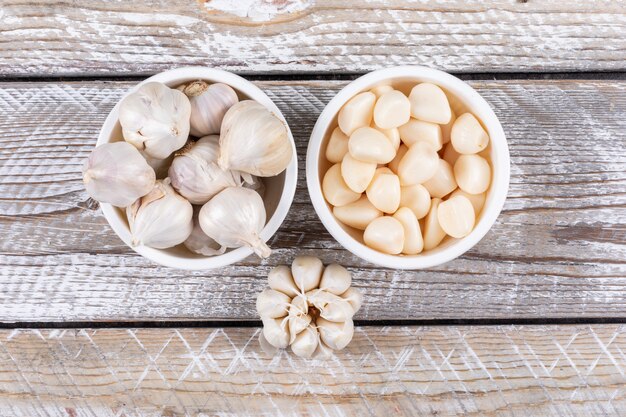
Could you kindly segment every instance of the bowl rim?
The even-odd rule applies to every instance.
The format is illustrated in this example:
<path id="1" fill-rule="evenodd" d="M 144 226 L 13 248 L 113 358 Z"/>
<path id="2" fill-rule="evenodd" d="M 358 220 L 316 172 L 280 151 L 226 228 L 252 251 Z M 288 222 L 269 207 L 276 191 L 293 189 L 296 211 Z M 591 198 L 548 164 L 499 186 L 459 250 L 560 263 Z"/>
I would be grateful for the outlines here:
<path id="1" fill-rule="evenodd" d="M 369 262 L 385 267 L 396 269 L 419 269 L 428 268 L 443 264 L 457 258 L 477 244 L 493 226 L 503 207 L 508 191 L 510 176 L 510 155 L 504 131 L 494 111 L 484 98 L 469 84 L 443 71 L 423 66 L 398 66 L 373 71 L 358 78 L 348 84 L 335 95 L 320 114 L 311 134 L 306 154 L 306 175 L 308 192 L 316 213 L 330 234 L 345 248 L 355 255 Z M 361 92 L 394 79 L 413 79 L 417 82 L 431 82 L 440 86 L 452 94 L 471 110 L 482 121 L 490 135 L 494 158 L 491 161 L 493 194 L 481 212 L 481 218 L 469 235 L 433 253 L 424 253 L 412 256 L 403 256 L 384 254 L 368 247 L 351 236 L 344 230 L 332 213 L 322 194 L 319 167 L 321 148 L 325 133 L 344 103 L 357 94 Z"/>
<path id="2" fill-rule="evenodd" d="M 288 135 L 292 148 L 293 156 L 285 171 L 285 179 L 279 202 L 273 214 L 266 223 L 260 234 L 261 239 L 266 242 L 275 234 L 288 214 L 296 191 L 298 162 L 295 143 L 292 133 L 284 116 L 280 110 L 265 92 L 251 82 L 240 76 L 220 69 L 196 66 L 172 69 L 156 74 L 142 81 L 128 90 L 119 100 L 108 115 L 99 132 L 96 147 L 104 143 L 108 143 L 119 117 L 119 107 L 122 100 L 148 82 L 160 82 L 170 86 L 197 79 L 225 83 L 241 93 L 265 106 L 283 121 L 287 129 Z M 141 245 L 134 247 L 130 244 L 131 240 L 130 231 L 127 225 L 119 219 L 117 208 L 107 203 L 100 203 L 102 211 L 109 225 L 125 244 L 137 253 L 163 266 L 186 270 L 207 270 L 226 266 L 241 261 L 253 253 L 252 249 L 245 247 L 236 248 L 223 254 L 210 257 L 184 258 L 168 252 L 167 249 L 156 249 Z"/>

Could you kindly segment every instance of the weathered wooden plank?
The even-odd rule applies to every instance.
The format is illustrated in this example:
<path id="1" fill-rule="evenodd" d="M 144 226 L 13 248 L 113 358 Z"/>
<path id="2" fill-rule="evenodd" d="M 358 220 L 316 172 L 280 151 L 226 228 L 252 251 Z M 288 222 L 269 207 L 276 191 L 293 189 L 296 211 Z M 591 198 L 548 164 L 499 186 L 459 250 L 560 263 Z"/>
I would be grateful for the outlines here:
<path id="1" fill-rule="evenodd" d="M 354 270 L 354 284 L 366 293 L 366 302 L 357 319 L 501 318 L 540 317 L 624 317 L 626 313 L 626 99 L 626 82 L 558 81 L 477 81 L 472 83 L 494 107 L 508 136 L 512 158 L 512 174 L 509 198 L 496 225 L 480 244 L 460 259 L 426 271 L 395 271 L 377 268 L 342 249 L 323 228 L 309 202 L 304 179 L 304 156 L 308 137 L 318 113 L 344 82 L 302 82 L 259 82 L 285 114 L 296 137 L 301 169 L 296 199 L 284 225 L 270 242 L 276 251 L 269 260 L 261 262 L 252 257 L 235 266 L 213 271 L 191 273 L 158 267 L 129 250 L 108 227 L 95 202 L 87 198 L 80 180 L 80 165 L 92 148 L 102 121 L 130 83 L 96 82 L 72 83 L 0 83 L 0 257 L 0 320 L 5 321 L 246 319 L 256 319 L 253 298 L 266 284 L 265 275 L 275 264 L 288 263 L 296 253 L 316 254 L 327 262 L 338 261 Z"/>
<path id="2" fill-rule="evenodd" d="M 175 1 L 141 0 L 130 3 L 90 0 L 81 2 L 4 0 L 0 12 L 0 74 L 7 76 L 29 76 L 81 74 L 148 74 L 184 65 L 207 65 L 245 73 L 338 72 L 362 72 L 393 65 L 421 64 L 453 71 L 477 72 L 502 71 L 545 71 L 624 70 L 626 59 L 626 11 L 622 3 L 609 0 L 553 2 L 498 0 L 487 2 L 404 0 L 356 2 L 332 0 L 248 0 Z"/>
<path id="3" fill-rule="evenodd" d="M 199 329 L 3 330 L 0 334 L 0 414 L 7 416 L 152 416 L 156 415 L 317 416 L 455 416 L 622 416 L 626 414 L 626 357 L 622 349 L 626 342 L 626 328 L 615 325 L 592 326 L 408 327 L 357 327 L 352 343 L 330 360 L 303 360 L 283 351 L 273 358 L 259 349 L 257 328 Z"/>

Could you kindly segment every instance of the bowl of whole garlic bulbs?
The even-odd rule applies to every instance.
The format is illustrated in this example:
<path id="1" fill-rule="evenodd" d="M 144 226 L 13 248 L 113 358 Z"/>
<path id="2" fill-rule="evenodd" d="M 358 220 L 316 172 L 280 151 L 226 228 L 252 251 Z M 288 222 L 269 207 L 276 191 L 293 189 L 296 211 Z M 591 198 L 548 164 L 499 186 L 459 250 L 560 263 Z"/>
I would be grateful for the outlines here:
<path id="1" fill-rule="evenodd" d="M 125 243 L 138 253 L 162 265 L 183 269 L 211 269 L 235 263 L 254 253 L 264 259 L 272 252 L 265 242 L 276 232 L 286 216 L 294 196 L 297 176 L 297 159 L 293 137 L 281 112 L 264 92 L 248 81 L 232 73 L 210 68 L 190 67 L 163 72 L 147 79 L 130 90 L 111 111 L 102 128 L 95 148 L 83 165 L 83 181 L 89 195 L 100 203 L 104 215 L 112 228 Z"/>
<path id="2" fill-rule="evenodd" d="M 308 189 L 314 207 L 323 224 L 335 239 L 355 255 L 379 265 L 399 269 L 420 269 L 442 264 L 460 256 L 481 240 L 494 224 L 504 204 L 508 189 L 510 173 L 510 160 L 507 142 L 500 122 L 488 103 L 470 85 L 447 73 L 426 67 L 402 66 L 375 71 L 360 77 L 343 88 L 326 106 L 313 129 L 307 152 L 306 167 Z"/>

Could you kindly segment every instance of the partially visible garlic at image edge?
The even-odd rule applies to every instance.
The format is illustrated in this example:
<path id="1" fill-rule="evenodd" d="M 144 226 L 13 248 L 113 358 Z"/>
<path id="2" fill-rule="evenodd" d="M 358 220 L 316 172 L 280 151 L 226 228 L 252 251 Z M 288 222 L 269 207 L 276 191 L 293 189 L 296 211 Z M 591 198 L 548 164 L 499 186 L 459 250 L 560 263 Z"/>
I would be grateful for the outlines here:
<path id="1" fill-rule="evenodd" d="M 332 355 L 332 351 L 344 349 L 353 337 L 354 328 L 352 317 L 361 307 L 363 296 L 357 289 L 351 288 L 351 273 L 339 264 L 331 264 L 325 267 L 318 258 L 310 256 L 299 256 L 294 259 L 290 268 L 285 265 L 276 266 L 268 275 L 269 288 L 261 292 L 257 298 L 256 306 L 263 323 L 263 329 L 259 340 L 262 348 L 268 353 L 289 347 L 295 355 L 306 358 L 317 357 L 326 358 Z"/>

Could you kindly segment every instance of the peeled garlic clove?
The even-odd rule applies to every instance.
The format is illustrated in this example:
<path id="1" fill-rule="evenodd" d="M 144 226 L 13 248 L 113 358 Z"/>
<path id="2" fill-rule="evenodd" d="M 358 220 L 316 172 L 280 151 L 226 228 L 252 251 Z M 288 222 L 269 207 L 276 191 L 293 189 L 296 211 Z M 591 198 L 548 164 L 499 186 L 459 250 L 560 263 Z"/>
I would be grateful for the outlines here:
<path id="1" fill-rule="evenodd" d="M 404 229 L 404 243 L 402 253 L 408 255 L 414 255 L 420 253 L 423 249 L 423 240 L 418 220 L 414 214 L 409 208 L 402 207 L 392 216 L 401 223 Z"/>
<path id="2" fill-rule="evenodd" d="M 398 165 L 398 175 L 400 182 L 403 186 L 422 183 L 433 177 L 437 171 L 439 164 L 439 156 L 432 146 L 424 142 L 419 142 L 411 146 Z"/>
<path id="3" fill-rule="evenodd" d="M 119 109 L 119 119 L 122 129 L 123 136 L 126 141 L 153 158 L 166 159 L 171 153 L 185 145 L 189 135 L 191 106 L 188 97 L 180 91 L 172 89 L 161 83 L 155 82 L 145 83 L 135 91 L 127 96 L 121 101 Z"/>
<path id="4" fill-rule="evenodd" d="M 282 318 L 274 319 L 276 318 L 262 318 L 263 326 L 263 334 L 267 342 L 276 348 L 283 349 L 288 347 L 290 338 L 286 320 Z"/>
<path id="5" fill-rule="evenodd" d="M 351 287 L 346 290 L 341 296 L 342 298 L 349 302 L 352 307 L 354 312 L 358 312 L 362 305 L 363 301 L 363 296 L 361 292 L 355 288 Z"/>
<path id="6" fill-rule="evenodd" d="M 221 255 L 225 252 L 226 248 L 220 245 L 214 240 L 205 234 L 201 229 L 198 218 L 200 209 L 199 207 L 194 207 L 193 222 L 193 229 L 190 235 L 183 243 L 186 248 L 195 253 L 207 256 Z"/>
<path id="7" fill-rule="evenodd" d="M 355 96 L 346 103 L 339 112 L 338 117 L 338 124 L 340 128 L 346 135 L 350 136 L 357 129 L 365 126 L 369 126 L 372 120 L 376 97 L 372 92 L 364 92 Z"/>
<path id="8" fill-rule="evenodd" d="M 484 205 L 486 198 L 486 193 L 474 194 L 470 194 L 464 191 L 459 188 L 453 192 L 450 196 L 450 198 L 455 197 L 453 196 L 461 195 L 469 199 L 473 207 L 476 217 L 480 213 Z"/>
<path id="9" fill-rule="evenodd" d="M 388 168 L 390 168 L 394 173 L 398 174 L 398 170 L 400 162 L 408 150 L 409 149 L 406 145 L 402 144 L 403 145 L 400 145 L 397 151 L 396 155 L 392 161 L 388 164 Z"/>
<path id="10" fill-rule="evenodd" d="M 377 125 L 373 124 L 369 127 L 371 127 L 375 129 L 384 134 L 389 140 L 392 144 L 397 154 L 397 152 L 401 144 L 401 141 L 399 131 L 397 128 L 384 129 L 376 126 Z"/>
<path id="11" fill-rule="evenodd" d="M 489 187 L 491 179 L 491 171 L 488 161 L 477 155 L 460 155 L 454 166 L 454 175 L 459 187 L 464 191 L 471 194 L 479 194 L 485 192 Z"/>
<path id="12" fill-rule="evenodd" d="M 455 150 L 461 154 L 475 154 L 487 148 L 489 141 L 489 136 L 480 123 L 472 113 L 464 113 L 456 119 L 451 130 L 451 142 Z"/>
<path id="13" fill-rule="evenodd" d="M 294 297 L 299 294 L 298 290 L 291 274 L 291 270 L 288 266 L 284 265 L 279 265 L 271 270 L 268 276 L 268 283 L 271 288 L 277 291 L 279 291 L 289 296 L 290 297 Z"/>
<path id="14" fill-rule="evenodd" d="M 396 152 L 394 146 L 384 134 L 377 130 L 370 127 L 361 127 L 354 131 L 349 140 L 349 152 L 351 156 L 360 161 L 381 164 L 388 164 L 395 156 Z"/>
<path id="15" fill-rule="evenodd" d="M 291 300 L 286 294 L 272 289 L 267 289 L 258 294 L 256 302 L 256 306 L 259 316 L 269 318 L 278 318 L 285 317 L 288 313 L 289 304 Z"/>
<path id="16" fill-rule="evenodd" d="M 306 292 L 319 286 L 320 281 L 323 269 L 323 264 L 318 258 L 311 256 L 298 256 L 293 260 L 291 268 L 292 274 L 297 287 L 303 292 Z"/>
<path id="17" fill-rule="evenodd" d="M 431 197 L 427 189 L 422 184 L 415 184 L 413 185 L 405 186 L 401 187 L 401 195 L 400 206 L 409 208 L 413 212 L 417 219 L 421 219 L 427 215 L 430 209 L 431 201 Z"/>
<path id="18" fill-rule="evenodd" d="M 239 101 L 237 94 L 230 86 L 222 83 L 209 84 L 203 81 L 195 81 L 186 86 L 183 91 L 188 97 L 191 105 L 190 126 L 190 131 L 191 135 L 198 137 L 214 134 L 219 134 L 222 121 L 228 109 Z"/>
<path id="19" fill-rule="evenodd" d="M 329 359 L 334 356 L 333 351 L 330 347 L 329 347 L 320 339 L 318 341 L 318 345 L 313 355 L 314 358 L 324 360 Z"/>
<path id="20" fill-rule="evenodd" d="M 440 203 L 438 210 L 438 220 L 441 227 L 447 234 L 455 238 L 461 238 L 467 236 L 473 229 L 475 222 L 475 215 L 473 207 L 469 199 L 460 195 L 458 195 Z"/>
<path id="21" fill-rule="evenodd" d="M 339 207 L 333 207 L 333 214 L 337 219 L 348 226 L 364 231 L 368 224 L 376 218 L 382 216 L 382 212 L 375 207 L 368 199 L 367 196 L 361 196 L 360 199 L 355 202 Z"/>
<path id="22" fill-rule="evenodd" d="M 380 85 L 375 87 L 374 87 L 369 91 L 372 93 L 378 98 L 385 94 L 386 93 L 392 91 L 394 91 L 394 88 L 390 85 Z"/>
<path id="23" fill-rule="evenodd" d="M 433 198 L 431 202 L 431 208 L 429 213 L 426 217 L 424 223 L 423 239 L 424 243 L 424 250 L 430 250 L 436 247 L 442 241 L 446 234 L 444 230 L 441 227 L 438 218 L 438 208 L 441 200 L 437 198 Z"/>
<path id="24" fill-rule="evenodd" d="M 177 152 L 169 171 L 169 177 L 173 186 L 179 193 L 193 204 L 204 204 L 221 191 L 227 187 L 233 187 L 240 183 L 240 176 L 235 172 L 228 170 L 223 170 L 217 163 L 219 148 L 219 136 L 213 135 L 204 137 L 195 142 L 189 142 L 182 151 Z"/>
<path id="25" fill-rule="evenodd" d="M 362 194 L 352 191 L 345 182 L 341 174 L 341 164 L 335 164 L 325 173 L 322 183 L 322 190 L 325 198 L 332 206 L 343 206 L 358 200 Z"/>
<path id="26" fill-rule="evenodd" d="M 228 187 L 219 193 L 203 206 L 199 215 L 199 220 L 202 230 L 222 246 L 234 248 L 245 246 L 250 247 L 259 257 L 264 258 L 268 257 L 272 251 L 259 236 L 265 224 L 266 214 L 262 198 L 255 191 L 241 187 Z"/>
<path id="27" fill-rule="evenodd" d="M 262 177 L 274 176 L 284 171 L 289 164 L 293 156 L 293 151 L 287 128 L 283 121 L 262 105 L 252 100 L 244 100 L 232 106 L 226 113 L 223 119 L 220 132 L 220 151 L 217 163 L 225 170 L 236 170 Z"/>
<path id="28" fill-rule="evenodd" d="M 447 162 L 452 166 L 453 166 L 460 155 L 454 148 L 451 143 L 448 143 L 445 148 L 443 155 L 443 159 Z"/>
<path id="29" fill-rule="evenodd" d="M 294 338 L 296 339 L 292 341 L 290 345 L 292 352 L 296 355 L 300 357 L 307 358 L 311 358 L 318 346 L 318 333 L 316 329 L 310 326 L 303 331 Z"/>
<path id="30" fill-rule="evenodd" d="M 316 324 L 318 328 L 321 339 L 329 348 L 336 350 L 340 350 L 346 347 L 352 339 L 354 331 L 354 326 L 351 319 L 341 323 L 331 322 L 321 317 L 316 320 Z"/>
<path id="31" fill-rule="evenodd" d="M 347 291 L 351 284 L 351 273 L 345 268 L 338 264 L 330 264 L 325 269 L 322 276 L 319 287 L 324 290 L 332 294 L 340 295 Z"/>
<path id="32" fill-rule="evenodd" d="M 150 192 L 137 200 L 131 205 L 127 207 L 126 212 L 130 227 L 132 246 L 143 245 L 159 249 L 169 248 L 184 242 L 189 236 L 193 229 L 193 209 L 191 204 L 176 192 L 169 184 L 169 179 L 157 181 Z"/>
<path id="33" fill-rule="evenodd" d="M 375 207 L 385 213 L 394 213 L 399 207 L 401 194 L 400 179 L 389 169 L 384 167 L 376 169 L 376 172 L 366 191 L 367 198 Z"/>
<path id="34" fill-rule="evenodd" d="M 83 180 L 87 193 L 97 201 L 111 204 L 117 207 L 125 207 L 131 204 L 140 197 L 150 192 L 155 184 L 155 173 L 136 148 L 125 142 L 104 143 L 94 149 L 84 163 L 82 168 Z"/>
<path id="35" fill-rule="evenodd" d="M 395 128 L 408 122 L 410 118 L 411 104 L 408 98 L 401 92 L 396 90 L 392 90 L 381 95 L 376 102 L 373 115 L 376 126 L 385 129 Z"/>
<path id="36" fill-rule="evenodd" d="M 366 245 L 381 252 L 389 254 L 400 254 L 404 245 L 404 229 L 401 223 L 395 218 L 388 216 L 384 216 L 376 219 L 368 225 L 364 232 L 363 238 Z"/>
<path id="37" fill-rule="evenodd" d="M 348 152 L 348 143 L 349 139 L 347 135 L 343 133 L 339 127 L 336 127 L 333 131 L 329 140 L 328 144 L 326 148 L 325 155 L 327 160 L 332 163 L 338 163 L 342 161 L 344 157 Z"/>
<path id="38" fill-rule="evenodd" d="M 452 109 L 451 111 L 451 116 L 450 120 L 447 124 L 441 125 L 442 138 L 443 144 L 446 144 L 450 142 L 451 138 L 451 130 L 454 123 L 456 119 L 456 115 L 454 111 Z"/>
<path id="39" fill-rule="evenodd" d="M 411 115 L 418 119 L 439 124 L 445 124 L 449 122 L 451 117 L 451 109 L 446 94 L 441 88 L 434 84 L 430 83 L 420 83 L 413 88 L 409 96 L 411 107 Z"/>
<path id="40" fill-rule="evenodd" d="M 457 187 L 453 170 L 449 163 L 439 158 L 437 172 L 428 180 L 422 184 L 432 197 L 441 198 L 455 190 Z"/>
<path id="41" fill-rule="evenodd" d="M 144 152 L 143 151 L 139 151 L 146 161 L 153 169 L 156 175 L 156 179 L 163 179 L 168 177 L 168 170 L 172 163 L 174 156 L 173 152 L 168 158 L 162 159 L 153 158 Z"/>
<path id="42" fill-rule="evenodd" d="M 403 143 L 410 147 L 418 142 L 427 142 L 437 151 L 441 149 L 443 143 L 441 127 L 436 124 L 414 119 L 411 119 L 405 124 L 399 127 L 398 129 L 400 137 Z"/>
<path id="43" fill-rule="evenodd" d="M 354 311 L 349 302 L 339 296 L 320 289 L 316 289 L 306 293 L 307 300 L 320 311 L 320 317 L 333 322 L 343 322 L 353 317 Z"/>
<path id="44" fill-rule="evenodd" d="M 342 177 L 349 188 L 356 193 L 360 193 L 364 192 L 374 176 L 377 167 L 377 163 L 363 162 L 353 158 L 349 153 L 345 155 L 341 164 L 341 171 Z"/>

